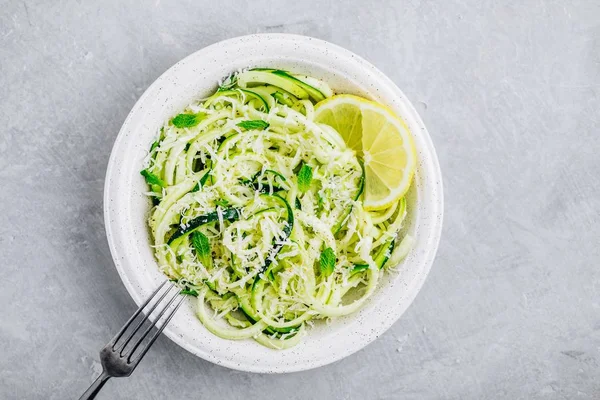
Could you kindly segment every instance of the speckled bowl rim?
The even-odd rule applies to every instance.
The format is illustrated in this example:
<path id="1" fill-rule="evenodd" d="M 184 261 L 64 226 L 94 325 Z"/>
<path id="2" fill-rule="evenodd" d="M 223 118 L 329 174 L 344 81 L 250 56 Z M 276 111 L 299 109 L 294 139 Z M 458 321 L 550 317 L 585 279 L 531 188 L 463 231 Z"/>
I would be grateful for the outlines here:
<path id="1" fill-rule="evenodd" d="M 223 76 L 232 70 L 233 64 L 257 65 L 262 58 L 281 68 L 296 64 L 308 74 L 313 67 L 352 87 L 350 91 L 382 101 L 404 118 L 413 133 L 418 154 L 418 167 L 413 186 L 416 205 L 410 229 L 416 240 L 416 245 L 407 258 L 397 267 L 399 272 L 387 275 L 386 281 L 361 311 L 335 322 L 334 328 L 314 328 L 301 345 L 288 350 L 278 351 L 265 348 L 252 341 L 226 341 L 211 334 L 194 318 L 191 308 L 178 313 L 164 332 L 174 342 L 201 358 L 229 368 L 260 373 L 282 373 L 310 369 L 337 361 L 361 349 L 385 332 L 405 311 L 419 292 L 435 258 L 442 229 L 443 209 L 442 176 L 433 143 L 421 119 L 410 102 L 397 86 L 373 65 L 350 51 L 328 42 L 304 36 L 285 34 L 254 34 L 221 41 L 190 55 L 170 68 L 151 85 L 139 99 L 125 121 L 115 142 L 107 168 L 104 196 L 104 210 L 106 234 L 116 268 L 126 288 L 138 306 L 163 278 L 153 258 L 146 226 L 139 209 L 144 183 L 139 171 L 145 150 L 151 141 L 149 132 L 156 132 L 161 122 L 188 104 L 194 90 L 206 89 L 206 83 L 200 82 L 208 69 L 213 80 L 218 72 Z M 200 81 L 190 83 L 178 79 L 183 75 L 196 77 Z"/>

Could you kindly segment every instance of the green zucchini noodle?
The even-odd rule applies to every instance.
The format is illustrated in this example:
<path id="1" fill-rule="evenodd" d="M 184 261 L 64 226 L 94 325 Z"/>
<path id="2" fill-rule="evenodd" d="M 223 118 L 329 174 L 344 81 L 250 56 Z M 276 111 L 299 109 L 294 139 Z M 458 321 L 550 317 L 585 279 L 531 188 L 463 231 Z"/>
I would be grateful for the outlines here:
<path id="1" fill-rule="evenodd" d="M 230 76 L 213 95 L 189 105 L 183 112 L 165 123 L 146 160 L 146 167 L 142 172 L 148 182 L 153 205 L 149 218 L 155 253 L 161 271 L 181 286 L 184 293 L 197 296 L 197 316 L 205 327 L 217 336 L 234 340 L 252 338 L 262 345 L 276 349 L 285 349 L 300 343 L 311 321 L 348 315 L 362 307 L 375 290 L 386 262 L 391 257 L 396 264 L 405 257 L 412 245 L 412 237 L 397 238 L 407 211 L 404 197 L 387 209 L 374 212 L 363 210 L 361 198 L 365 176 L 361 161 L 332 127 L 314 122 L 315 103 L 333 95 L 326 83 L 313 78 L 276 70 L 254 69 Z"/>

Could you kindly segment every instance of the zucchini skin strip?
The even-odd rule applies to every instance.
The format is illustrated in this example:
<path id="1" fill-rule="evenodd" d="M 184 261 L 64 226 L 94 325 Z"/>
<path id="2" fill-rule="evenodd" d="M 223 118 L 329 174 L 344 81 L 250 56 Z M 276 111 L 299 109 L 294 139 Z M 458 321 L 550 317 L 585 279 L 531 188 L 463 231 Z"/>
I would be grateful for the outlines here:
<path id="1" fill-rule="evenodd" d="M 199 227 L 205 224 L 219 220 L 219 214 L 217 211 L 213 211 L 213 212 L 203 215 L 197 217 L 191 220 L 185 227 L 181 227 L 175 231 L 175 232 L 170 238 L 168 242 L 170 245 L 173 241 L 190 233 Z M 222 212 L 223 218 L 224 220 L 233 221 L 239 219 L 240 215 L 240 210 L 235 208 L 228 208 Z"/>

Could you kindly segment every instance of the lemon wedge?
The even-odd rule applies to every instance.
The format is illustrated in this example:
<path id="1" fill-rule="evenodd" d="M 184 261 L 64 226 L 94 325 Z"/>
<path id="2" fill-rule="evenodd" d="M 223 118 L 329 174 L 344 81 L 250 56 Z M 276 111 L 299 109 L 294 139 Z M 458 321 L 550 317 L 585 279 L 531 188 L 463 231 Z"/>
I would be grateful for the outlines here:
<path id="1" fill-rule="evenodd" d="M 363 160 L 365 168 L 365 186 L 363 203 L 365 210 L 380 210 L 390 207 L 402 197 L 409 189 L 416 167 L 416 152 L 412 136 L 406 123 L 390 109 L 378 103 L 353 95 L 336 95 L 318 103 L 315 108 L 315 122 L 326 124 L 337 130 L 343 138 L 348 147 L 356 151 L 359 157 Z"/>

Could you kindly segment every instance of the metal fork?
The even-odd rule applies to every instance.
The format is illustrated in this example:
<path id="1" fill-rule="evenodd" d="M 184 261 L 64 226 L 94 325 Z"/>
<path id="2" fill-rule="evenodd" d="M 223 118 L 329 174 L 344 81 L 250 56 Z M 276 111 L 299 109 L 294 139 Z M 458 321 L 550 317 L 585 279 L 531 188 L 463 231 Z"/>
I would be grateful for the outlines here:
<path id="1" fill-rule="evenodd" d="M 133 372 L 141 360 L 169 322 L 182 303 L 185 296 L 179 295 L 180 289 L 174 285 L 168 284 L 165 280 L 138 309 L 117 334 L 100 352 L 100 358 L 103 369 L 102 373 L 91 385 L 80 398 L 80 400 L 93 399 L 110 377 L 127 377 Z M 134 343 L 132 340 L 156 309 L 154 322 L 147 323 L 147 327 Z M 128 329 L 135 323 L 136 317 L 139 321 L 133 329 Z M 157 329 L 152 336 L 148 335 L 155 326 Z M 143 318 L 138 317 L 148 305 L 149 309 L 142 314 Z M 164 321 L 159 327 L 158 324 L 160 320 Z M 160 304 L 164 304 L 161 308 L 157 309 Z M 122 339 L 129 330 L 127 337 Z M 148 336 L 146 343 L 142 344 Z M 150 304 L 156 297 L 157 300 Z"/>

